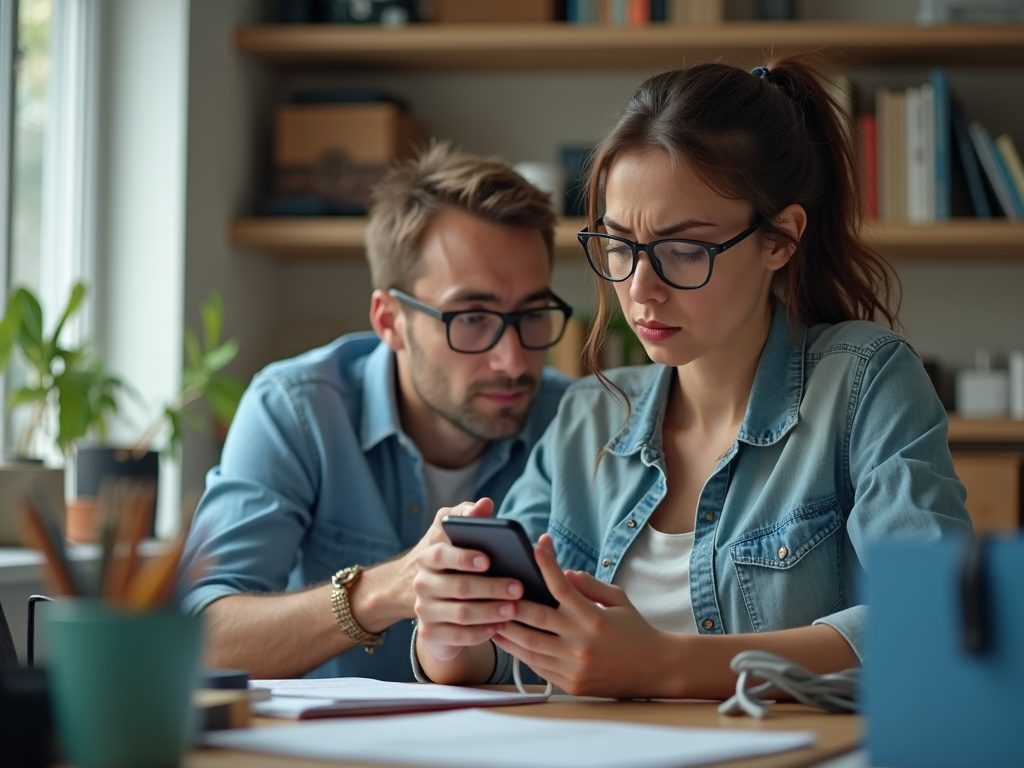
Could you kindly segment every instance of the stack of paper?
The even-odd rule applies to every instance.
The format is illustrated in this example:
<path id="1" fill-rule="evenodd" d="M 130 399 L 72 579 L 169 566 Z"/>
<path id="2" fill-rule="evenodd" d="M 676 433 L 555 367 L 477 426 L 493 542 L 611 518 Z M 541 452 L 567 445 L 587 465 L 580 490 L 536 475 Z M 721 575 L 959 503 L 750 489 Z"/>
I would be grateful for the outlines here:
<path id="1" fill-rule="evenodd" d="M 490 706 L 504 706 L 545 701 L 543 694 L 532 695 L 439 685 L 395 683 L 361 678 L 255 680 L 250 683 L 250 688 L 270 690 L 271 700 L 253 704 L 253 711 L 256 715 L 294 719 L 304 719 L 348 715 L 418 711 Z"/>

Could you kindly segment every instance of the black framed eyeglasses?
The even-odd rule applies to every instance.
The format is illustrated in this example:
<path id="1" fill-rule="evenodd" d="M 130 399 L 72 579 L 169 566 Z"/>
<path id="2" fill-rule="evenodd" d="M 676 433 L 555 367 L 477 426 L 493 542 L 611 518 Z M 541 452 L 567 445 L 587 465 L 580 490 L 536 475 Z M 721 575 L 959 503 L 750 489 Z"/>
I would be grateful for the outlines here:
<path id="1" fill-rule="evenodd" d="M 483 353 L 493 348 L 501 338 L 508 326 L 514 326 L 523 348 L 530 350 L 542 350 L 551 347 L 561 339 L 573 310 L 568 304 L 553 294 L 549 296 L 552 305 L 508 313 L 503 313 L 481 309 L 474 309 L 445 312 L 424 303 L 397 289 L 390 289 L 389 293 L 401 302 L 446 324 L 447 340 L 450 348 L 455 351 L 470 354 Z"/>
<path id="2" fill-rule="evenodd" d="M 653 267 L 660 279 L 673 288 L 691 290 L 703 287 L 710 279 L 716 257 L 747 238 L 763 225 L 764 219 L 759 216 L 752 225 L 732 239 L 720 244 L 687 239 L 665 239 L 642 244 L 601 231 L 604 226 L 603 218 L 597 220 L 594 232 L 588 227 L 578 233 L 577 237 L 586 254 L 590 266 L 601 278 L 613 282 L 623 282 L 634 274 L 641 251 L 647 253 Z"/>

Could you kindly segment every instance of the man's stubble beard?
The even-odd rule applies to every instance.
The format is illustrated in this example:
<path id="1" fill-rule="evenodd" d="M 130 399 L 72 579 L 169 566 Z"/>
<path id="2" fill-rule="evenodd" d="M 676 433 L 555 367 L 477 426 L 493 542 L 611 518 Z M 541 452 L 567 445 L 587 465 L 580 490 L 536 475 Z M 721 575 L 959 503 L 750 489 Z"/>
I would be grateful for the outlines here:
<path id="1" fill-rule="evenodd" d="M 474 382 L 469 386 L 463 402 L 458 403 L 453 399 L 450 382 L 441 369 L 434 365 L 415 340 L 410 327 L 408 335 L 408 345 L 411 383 L 418 396 L 429 409 L 465 433 L 481 441 L 490 442 L 514 436 L 521 430 L 528 416 L 538 390 L 538 378 L 526 373 L 514 380 L 508 377 L 499 377 L 491 380 Z M 503 408 L 491 415 L 486 415 L 473 410 L 477 395 L 488 390 L 524 388 L 528 390 L 524 405 L 511 408 Z"/>

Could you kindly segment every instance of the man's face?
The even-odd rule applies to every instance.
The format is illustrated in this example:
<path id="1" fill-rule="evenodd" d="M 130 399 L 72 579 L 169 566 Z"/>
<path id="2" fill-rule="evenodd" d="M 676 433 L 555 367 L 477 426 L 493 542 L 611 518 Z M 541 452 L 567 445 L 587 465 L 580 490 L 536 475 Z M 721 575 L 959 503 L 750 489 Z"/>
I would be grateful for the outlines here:
<path id="1" fill-rule="evenodd" d="M 507 327 L 497 344 L 488 351 L 471 355 L 450 349 L 444 323 L 419 311 L 403 307 L 401 320 L 407 356 L 404 375 L 424 407 L 471 437 L 487 442 L 515 435 L 522 427 L 538 389 L 546 350 L 524 350 L 514 328 Z M 420 277 L 408 291 L 418 300 L 445 312 L 472 309 L 512 312 L 549 305 L 550 264 L 547 250 L 540 232 L 488 223 L 458 209 L 441 210 L 425 234 L 422 244 Z"/>

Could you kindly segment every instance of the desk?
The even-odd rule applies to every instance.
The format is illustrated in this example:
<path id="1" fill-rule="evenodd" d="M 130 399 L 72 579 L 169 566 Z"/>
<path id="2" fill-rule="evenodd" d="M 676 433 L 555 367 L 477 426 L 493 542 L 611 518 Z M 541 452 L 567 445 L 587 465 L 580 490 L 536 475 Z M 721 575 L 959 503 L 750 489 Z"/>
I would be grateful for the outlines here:
<path id="1" fill-rule="evenodd" d="M 760 721 L 747 717 L 725 717 L 717 713 L 717 704 L 698 702 L 671 703 L 634 701 L 621 702 L 556 701 L 548 703 L 492 708 L 496 711 L 519 715 L 552 718 L 607 720 L 668 725 L 763 730 L 810 730 L 818 733 L 818 741 L 813 748 L 759 758 L 715 764 L 721 768 L 805 768 L 855 748 L 861 739 L 861 719 L 852 715 L 829 715 L 798 704 L 781 704 L 773 706 L 767 719 Z M 328 763 L 222 750 L 203 749 L 192 752 L 185 762 L 186 768 L 314 768 Z M 257 720 L 258 727 L 268 727 L 292 721 Z M 345 768 L 380 768 L 380 766 L 349 765 Z"/>

